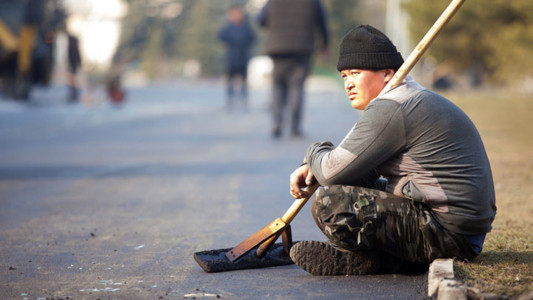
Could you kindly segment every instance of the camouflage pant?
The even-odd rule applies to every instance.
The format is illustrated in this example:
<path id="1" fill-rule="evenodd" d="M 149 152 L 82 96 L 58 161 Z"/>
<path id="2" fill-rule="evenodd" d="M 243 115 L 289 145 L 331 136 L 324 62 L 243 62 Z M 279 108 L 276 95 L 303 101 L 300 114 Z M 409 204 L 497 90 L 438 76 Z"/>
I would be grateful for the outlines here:
<path id="1" fill-rule="evenodd" d="M 343 249 L 352 251 L 365 250 L 379 250 L 407 261 L 424 263 L 428 263 L 437 258 L 448 258 L 471 259 L 476 256 L 469 242 L 462 236 L 448 231 L 439 224 L 429 208 L 421 203 L 414 202 L 410 199 L 396 196 L 382 191 L 360 187 L 336 185 L 319 188 L 312 204 L 312 214 L 318 226 L 332 243 Z"/>

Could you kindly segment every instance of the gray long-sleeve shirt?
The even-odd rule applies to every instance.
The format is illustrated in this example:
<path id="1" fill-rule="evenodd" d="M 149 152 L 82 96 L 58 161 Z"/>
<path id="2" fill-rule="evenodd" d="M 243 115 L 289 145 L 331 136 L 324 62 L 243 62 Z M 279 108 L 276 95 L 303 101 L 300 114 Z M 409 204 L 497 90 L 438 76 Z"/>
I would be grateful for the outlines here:
<path id="1" fill-rule="evenodd" d="M 410 76 L 400 86 L 381 94 L 368 105 L 361 117 L 338 147 L 329 142 L 315 143 L 307 149 L 306 158 L 310 168 L 321 185 L 331 185 L 335 184 L 356 185 L 369 174 L 385 176 L 388 180 L 387 191 L 397 195 L 410 197 L 415 201 L 423 202 L 431 208 L 443 226 L 453 232 L 468 235 L 482 234 L 489 231 L 496 212 L 494 189 L 490 165 L 482 141 L 476 128 L 466 114 L 450 101 L 420 86 Z"/>

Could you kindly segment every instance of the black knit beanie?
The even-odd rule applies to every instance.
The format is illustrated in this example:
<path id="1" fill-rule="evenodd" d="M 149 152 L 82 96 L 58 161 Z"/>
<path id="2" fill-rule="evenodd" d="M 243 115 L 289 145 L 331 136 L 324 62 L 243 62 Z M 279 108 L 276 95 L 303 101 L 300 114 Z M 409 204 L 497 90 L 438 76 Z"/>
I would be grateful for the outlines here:
<path id="1" fill-rule="evenodd" d="M 403 64 L 403 58 L 394 45 L 387 36 L 377 29 L 369 25 L 361 25 L 347 32 L 340 45 L 339 58 L 337 68 L 340 71 L 347 69 L 368 69 L 372 70 L 387 69 L 397 69 Z"/>

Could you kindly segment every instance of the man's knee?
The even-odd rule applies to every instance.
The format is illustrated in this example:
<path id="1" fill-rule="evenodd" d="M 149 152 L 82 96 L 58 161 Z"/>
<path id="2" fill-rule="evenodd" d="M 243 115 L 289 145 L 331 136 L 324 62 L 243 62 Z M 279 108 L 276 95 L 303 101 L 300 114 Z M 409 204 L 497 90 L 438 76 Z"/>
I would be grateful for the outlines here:
<path id="1" fill-rule="evenodd" d="M 312 214 L 318 226 L 328 238 L 333 243 L 344 249 L 353 249 L 363 247 L 361 244 L 368 244 L 368 240 L 362 233 L 367 225 L 373 221 L 377 216 L 374 204 L 371 197 L 367 197 L 367 193 L 362 193 L 362 188 L 352 186 L 340 185 L 324 186 L 318 190 L 312 204 Z"/>

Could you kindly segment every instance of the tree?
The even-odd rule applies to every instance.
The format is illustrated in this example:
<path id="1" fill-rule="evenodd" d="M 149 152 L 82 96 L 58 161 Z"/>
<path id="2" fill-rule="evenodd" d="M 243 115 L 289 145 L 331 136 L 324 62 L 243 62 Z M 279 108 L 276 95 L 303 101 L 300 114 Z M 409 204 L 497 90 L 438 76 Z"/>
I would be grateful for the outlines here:
<path id="1" fill-rule="evenodd" d="M 328 60 L 324 61 L 317 61 L 317 65 L 322 68 L 331 69 L 336 72 L 337 54 L 339 45 L 344 35 L 352 28 L 360 24 L 359 9 L 359 0 L 353 0 L 348 1 L 344 0 L 322 0 L 327 13 L 327 19 L 329 27 L 330 43 L 331 52 L 332 54 Z"/>
<path id="2" fill-rule="evenodd" d="M 164 58 L 164 51 L 162 46 L 164 42 L 163 39 L 164 32 L 162 26 L 157 22 L 154 24 L 152 24 L 148 38 L 147 42 L 140 55 L 141 61 L 141 69 L 145 71 L 149 78 L 155 78 L 158 74 L 158 64 L 163 56 Z"/>
<path id="3" fill-rule="evenodd" d="M 200 62 L 203 75 L 217 75 L 222 72 L 221 59 L 223 54 L 222 47 L 218 44 L 217 37 L 218 30 L 226 18 L 226 11 L 231 5 L 238 4 L 244 5 L 246 0 L 219 1 L 207 0 L 161 0 L 157 1 L 137 0 L 127 0 L 129 7 L 129 12 L 122 24 L 121 41 L 115 58 L 116 62 L 129 62 L 139 60 L 141 69 L 153 77 L 160 75 L 156 71 L 162 72 L 160 66 L 165 66 L 169 69 L 168 62 L 177 63 L 192 59 Z"/>
<path id="4" fill-rule="evenodd" d="M 223 4 L 210 0 L 185 1 L 182 28 L 180 35 L 176 40 L 174 46 L 175 55 L 182 58 L 199 60 L 204 74 L 220 74 L 223 69 L 221 64 L 223 52 L 222 48 L 217 39 L 217 34 L 220 27 L 224 22 L 229 4 Z"/>
<path id="5" fill-rule="evenodd" d="M 533 72 L 533 62 L 527 58 L 531 51 L 533 43 L 533 1 L 519 0 L 494 0 L 490 1 L 482 0 L 467 0 L 428 50 L 427 54 L 459 71 L 465 71 L 480 70 L 486 79 L 493 83 L 502 84 L 508 84 L 525 77 Z M 412 17 L 410 26 L 415 43 L 419 41 L 435 21 L 448 4 L 448 0 L 431 1 L 431 5 L 426 0 L 412 0 L 405 5 Z"/>

